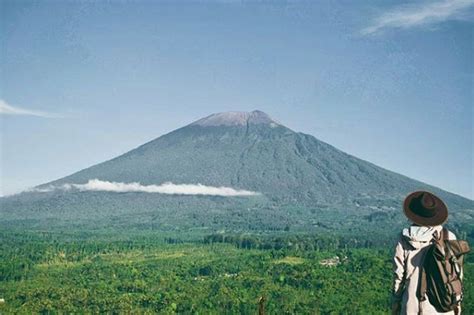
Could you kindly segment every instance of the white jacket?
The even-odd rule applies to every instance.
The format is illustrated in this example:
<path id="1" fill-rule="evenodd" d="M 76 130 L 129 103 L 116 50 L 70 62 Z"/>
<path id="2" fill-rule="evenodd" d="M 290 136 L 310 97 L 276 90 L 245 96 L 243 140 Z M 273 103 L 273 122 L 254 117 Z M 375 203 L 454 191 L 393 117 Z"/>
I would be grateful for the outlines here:
<path id="1" fill-rule="evenodd" d="M 425 252 L 433 239 L 433 235 L 436 231 L 439 236 L 443 228 L 441 225 L 433 227 L 419 226 L 414 225 L 407 228 L 403 229 L 396 246 L 393 261 L 394 266 L 393 293 L 393 299 L 397 300 L 401 300 L 401 314 L 415 315 L 420 314 L 426 315 L 439 314 L 454 315 L 454 311 L 444 313 L 440 313 L 431 305 L 427 299 L 420 304 L 417 294 L 419 275 L 420 269 Z M 455 240 L 456 236 L 450 231 L 447 239 Z"/>

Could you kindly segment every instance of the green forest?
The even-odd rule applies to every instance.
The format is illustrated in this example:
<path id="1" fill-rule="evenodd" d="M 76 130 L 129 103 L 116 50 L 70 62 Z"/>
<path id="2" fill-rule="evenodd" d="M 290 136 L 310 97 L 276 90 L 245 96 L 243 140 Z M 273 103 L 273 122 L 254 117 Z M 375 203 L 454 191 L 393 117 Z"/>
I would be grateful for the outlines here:
<path id="1" fill-rule="evenodd" d="M 267 314 L 389 314 L 392 271 L 391 258 L 392 246 L 391 241 L 374 243 L 354 239 L 285 233 L 274 235 L 182 233 L 138 232 L 133 233 L 64 231 L 50 232 L 16 232 L 12 230 L 0 232 L 0 314 L 100 313 L 187 314 L 258 314 L 259 308 Z M 468 256 L 465 268 L 465 301 L 463 305 L 465 314 L 474 314 L 474 260 Z"/>

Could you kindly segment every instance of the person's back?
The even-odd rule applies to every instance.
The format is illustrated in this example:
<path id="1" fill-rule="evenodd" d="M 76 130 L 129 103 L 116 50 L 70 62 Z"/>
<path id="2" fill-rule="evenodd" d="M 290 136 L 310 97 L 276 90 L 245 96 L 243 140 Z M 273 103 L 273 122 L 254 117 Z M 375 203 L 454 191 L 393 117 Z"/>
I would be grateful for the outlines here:
<path id="1" fill-rule="evenodd" d="M 403 230 L 396 246 L 394 258 L 395 273 L 394 280 L 394 300 L 398 300 L 400 304 L 400 314 L 418 314 L 422 311 L 422 314 L 439 314 L 434 307 L 427 300 L 420 302 L 417 296 L 418 292 L 420 275 L 420 270 L 426 251 L 434 238 L 440 236 L 443 228 L 441 225 L 430 227 L 413 225 Z M 450 231 L 447 238 L 454 241 L 457 237 Z M 449 312 L 444 314 L 454 314 L 454 312 Z"/>
<path id="2" fill-rule="evenodd" d="M 406 215 L 414 224 L 407 228 L 403 229 L 396 244 L 393 261 L 394 265 L 394 272 L 392 304 L 392 310 L 393 314 L 460 314 L 460 309 L 456 312 L 452 311 L 444 313 L 438 312 L 434 306 L 426 299 L 422 301 L 418 298 L 420 285 L 420 273 L 426 252 L 429 247 L 434 241 L 442 236 L 443 228 L 441 224 L 445 222 L 447 218 L 447 208 L 443 202 L 436 196 L 428 192 L 414 192 L 405 199 L 404 206 L 404 211 Z M 452 232 L 448 232 L 447 239 L 455 241 L 456 237 Z"/>

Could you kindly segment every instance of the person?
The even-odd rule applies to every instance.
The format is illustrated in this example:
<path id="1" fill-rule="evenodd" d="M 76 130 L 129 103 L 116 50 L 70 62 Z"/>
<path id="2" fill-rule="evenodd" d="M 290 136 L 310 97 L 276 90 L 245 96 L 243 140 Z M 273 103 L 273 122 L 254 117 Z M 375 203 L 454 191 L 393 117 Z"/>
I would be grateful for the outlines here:
<path id="1" fill-rule="evenodd" d="M 446 205 L 438 196 L 426 191 L 415 191 L 406 197 L 403 204 L 403 210 L 406 216 L 413 224 L 409 227 L 402 230 L 396 245 L 393 259 L 394 273 L 392 288 L 392 314 L 418 314 L 429 315 L 434 314 L 459 315 L 461 310 L 439 313 L 427 298 L 422 301 L 418 298 L 418 292 L 420 276 L 420 268 L 423 262 L 424 255 L 429 245 L 433 243 L 436 238 L 440 239 L 443 228 L 442 224 L 447 220 L 448 214 L 448 210 Z M 455 240 L 456 236 L 452 232 L 448 231 L 448 240 Z"/>

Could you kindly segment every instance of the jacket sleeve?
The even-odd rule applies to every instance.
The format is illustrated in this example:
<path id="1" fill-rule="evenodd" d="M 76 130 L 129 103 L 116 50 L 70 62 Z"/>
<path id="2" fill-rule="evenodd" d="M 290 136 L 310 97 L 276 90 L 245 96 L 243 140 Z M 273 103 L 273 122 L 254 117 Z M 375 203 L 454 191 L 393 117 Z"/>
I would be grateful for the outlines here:
<path id="1" fill-rule="evenodd" d="M 392 300 L 397 301 L 401 300 L 405 287 L 405 279 L 406 273 L 405 266 L 406 262 L 405 257 L 405 251 L 403 245 L 401 235 L 395 247 L 394 255 L 393 260 L 393 271 L 392 294 Z"/>

